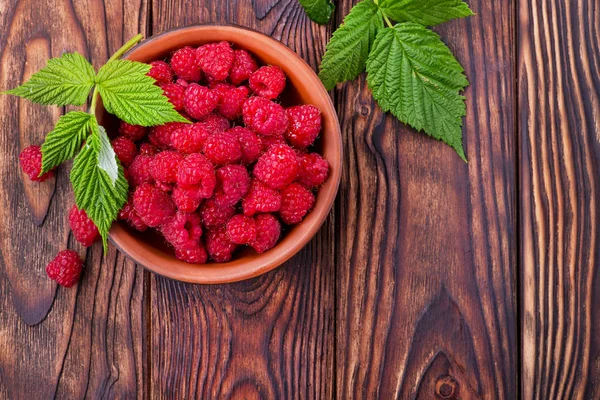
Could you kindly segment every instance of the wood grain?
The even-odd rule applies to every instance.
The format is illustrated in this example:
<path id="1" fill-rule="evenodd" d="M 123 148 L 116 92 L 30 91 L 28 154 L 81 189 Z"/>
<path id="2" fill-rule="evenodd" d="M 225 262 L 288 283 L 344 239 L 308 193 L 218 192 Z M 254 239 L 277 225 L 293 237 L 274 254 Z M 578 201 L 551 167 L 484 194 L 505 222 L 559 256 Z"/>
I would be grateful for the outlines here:
<path id="1" fill-rule="evenodd" d="M 557 1 L 520 0 L 518 77 L 520 177 L 522 310 L 521 321 L 523 364 L 521 373 L 523 399 L 567 398 L 600 399 L 600 298 L 598 291 L 600 268 L 598 218 L 600 195 L 600 50 L 597 39 L 600 32 L 600 10 L 597 0 L 579 0 L 566 3 Z"/>

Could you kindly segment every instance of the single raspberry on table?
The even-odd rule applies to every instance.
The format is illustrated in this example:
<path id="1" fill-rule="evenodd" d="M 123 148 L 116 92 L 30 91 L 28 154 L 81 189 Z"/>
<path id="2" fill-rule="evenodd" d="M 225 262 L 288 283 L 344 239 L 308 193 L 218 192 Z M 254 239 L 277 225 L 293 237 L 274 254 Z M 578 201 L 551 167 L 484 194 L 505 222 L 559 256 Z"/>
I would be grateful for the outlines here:
<path id="1" fill-rule="evenodd" d="M 178 248 L 175 249 L 175 256 L 179 259 L 188 263 L 195 264 L 202 264 L 206 263 L 208 259 L 208 255 L 204 246 L 201 242 L 193 247 L 184 249 Z"/>
<path id="2" fill-rule="evenodd" d="M 160 149 L 167 149 L 171 147 L 171 137 L 174 131 L 186 125 L 185 123 L 175 122 L 171 122 L 162 125 L 156 126 L 151 128 L 148 137 L 150 143 Z"/>
<path id="3" fill-rule="evenodd" d="M 88 216 L 85 210 L 79 210 L 75 204 L 71 209 L 69 213 L 68 219 L 70 227 L 76 240 L 86 247 L 90 247 L 99 236 L 99 231 L 94 223 Z"/>
<path id="4" fill-rule="evenodd" d="M 199 211 L 202 221 L 203 225 L 207 228 L 213 228 L 225 225 L 228 220 L 235 214 L 235 207 L 219 207 L 216 203 L 214 198 L 211 198 L 204 201 L 200 207 Z"/>
<path id="5" fill-rule="evenodd" d="M 158 153 L 158 149 L 153 145 L 151 143 L 145 142 L 140 144 L 139 153 L 141 155 L 146 155 L 153 156 Z"/>
<path id="6" fill-rule="evenodd" d="M 64 287 L 71 287 L 80 280 L 83 268 L 83 263 L 76 252 L 69 250 L 63 250 L 57 254 L 57 255 L 46 267 L 46 272 L 49 278 L 56 281 L 60 285 Z"/>
<path id="7" fill-rule="evenodd" d="M 296 152 L 292 148 L 287 145 L 274 145 L 265 153 L 260 157 L 254 167 L 253 175 L 264 183 L 273 188 L 278 189 L 282 189 L 287 186 L 297 178 L 300 166 Z"/>
<path id="8" fill-rule="evenodd" d="M 209 136 L 204 143 L 203 150 L 204 155 L 215 165 L 225 165 L 240 162 L 242 155 L 242 151 L 241 146 L 236 136 L 228 132 L 221 132 Z"/>
<path id="9" fill-rule="evenodd" d="M 168 221 L 175 213 L 175 206 L 170 196 L 150 183 L 145 183 L 136 188 L 133 198 L 133 202 L 135 210 L 144 223 L 151 227 L 156 227 Z"/>
<path id="10" fill-rule="evenodd" d="M 147 230 L 148 226 L 144 223 L 135 210 L 133 203 L 133 195 L 130 193 L 129 197 L 127 202 L 121 210 L 118 215 L 118 220 L 125 220 L 129 226 L 141 232 Z"/>
<path id="11" fill-rule="evenodd" d="M 201 72 L 196 55 L 196 49 L 186 46 L 174 52 L 171 58 L 170 62 L 172 70 L 178 77 L 190 82 L 195 82 L 200 80 L 201 76 Z"/>
<path id="12" fill-rule="evenodd" d="M 208 130 L 212 134 L 222 132 L 228 130 L 230 127 L 230 122 L 224 117 L 220 115 L 215 113 L 211 113 L 211 114 L 202 119 L 201 122 Z"/>
<path id="13" fill-rule="evenodd" d="M 259 137 L 263 145 L 262 152 L 263 153 L 269 150 L 273 145 L 287 144 L 283 136 L 267 136 L 259 135 Z"/>
<path id="14" fill-rule="evenodd" d="M 128 169 L 129 181 L 130 185 L 134 188 L 144 183 L 153 181 L 151 170 L 151 165 L 153 157 L 146 155 L 138 155 L 133 161 Z"/>
<path id="15" fill-rule="evenodd" d="M 307 153 L 299 155 L 300 165 L 300 169 L 297 180 L 302 184 L 310 188 L 318 187 L 324 183 L 328 177 L 329 171 L 329 164 L 327 160 L 317 153 Z"/>
<path id="16" fill-rule="evenodd" d="M 186 89 L 182 86 L 176 83 L 169 82 L 165 83 L 159 84 L 163 91 L 163 94 L 167 97 L 173 106 L 175 110 L 180 111 L 184 110 L 184 105 L 185 91 Z"/>
<path id="17" fill-rule="evenodd" d="M 141 140 L 146 136 L 148 132 L 148 128 L 143 126 L 135 125 L 130 124 L 124 121 L 121 121 L 119 127 L 119 134 L 128 138 L 134 141 Z"/>
<path id="18" fill-rule="evenodd" d="M 120 136 L 110 141 L 117 157 L 124 166 L 129 167 L 138 154 L 138 149 L 134 142 L 130 139 L 124 136 Z"/>
<path id="19" fill-rule="evenodd" d="M 228 131 L 230 133 L 236 136 L 241 146 L 242 154 L 241 162 L 245 164 L 250 164 L 256 161 L 262 152 L 263 145 L 261 140 L 255 133 L 248 129 L 240 126 L 236 126 Z"/>
<path id="20" fill-rule="evenodd" d="M 177 249 L 189 249 L 198 246 L 202 233 L 201 220 L 199 215 L 195 213 L 183 213 L 178 211 L 173 218 L 170 219 L 160 227 L 161 232 L 167 241 Z"/>
<path id="21" fill-rule="evenodd" d="M 269 99 L 274 99 L 278 97 L 284 89 L 286 84 L 286 77 L 283 71 L 280 67 L 272 65 L 264 66 L 260 68 L 251 75 L 249 79 L 249 85 L 250 87 L 256 95 Z"/>
<path id="22" fill-rule="evenodd" d="M 321 111 L 316 107 L 312 105 L 301 105 L 291 107 L 286 110 L 290 123 L 285 135 L 286 139 L 294 146 L 298 148 L 303 149 L 313 144 L 321 129 Z"/>
<path id="23" fill-rule="evenodd" d="M 223 40 L 222 42 L 205 44 L 197 48 L 196 55 L 198 62 L 198 64 L 207 77 L 217 81 L 224 81 L 228 76 L 234 60 L 234 52 L 229 43 Z"/>
<path id="24" fill-rule="evenodd" d="M 224 226 L 212 229 L 207 232 L 205 240 L 206 248 L 210 257 L 217 262 L 225 262 L 230 260 L 237 246 L 236 244 L 231 242 L 228 237 Z"/>
<path id="25" fill-rule="evenodd" d="M 206 157 L 198 153 L 193 153 L 195 154 L 188 155 L 181 164 L 177 172 L 177 184 L 183 188 L 187 188 L 200 187 L 202 196 L 205 198 L 211 197 L 214 191 L 216 184 L 216 177 L 213 165 Z"/>
<path id="26" fill-rule="evenodd" d="M 173 148 L 178 151 L 185 154 L 197 153 L 201 151 L 206 140 L 211 134 L 204 122 L 197 122 L 193 124 L 187 124 L 174 132 L 171 137 L 171 143 Z"/>
<path id="27" fill-rule="evenodd" d="M 260 214 L 254 218 L 257 236 L 254 240 L 248 244 L 259 254 L 268 250 L 275 246 L 281 234 L 281 225 L 277 218 L 271 214 Z"/>
<path id="28" fill-rule="evenodd" d="M 216 173 L 217 179 L 217 184 L 214 195 L 216 204 L 221 207 L 226 207 L 233 206 L 241 200 L 248 190 L 250 186 L 250 178 L 247 170 L 244 166 L 238 165 L 229 165 L 218 169 Z"/>
<path id="29" fill-rule="evenodd" d="M 248 216 L 251 216 L 258 212 L 260 213 L 277 212 L 281 206 L 281 195 L 279 191 L 268 186 L 256 179 L 252 179 L 251 185 L 247 193 L 242 202 L 243 213 Z"/>
<path id="30" fill-rule="evenodd" d="M 151 175 L 156 182 L 168 183 L 172 183 L 176 182 L 177 169 L 185 157 L 183 155 L 175 151 L 163 151 L 154 156 L 151 162 Z"/>
<path id="31" fill-rule="evenodd" d="M 153 61 L 149 63 L 151 67 L 147 75 L 153 78 L 158 83 L 165 83 L 173 81 L 173 72 L 170 66 L 166 62 L 162 61 Z"/>
<path id="32" fill-rule="evenodd" d="M 235 85 L 239 85 L 243 82 L 249 79 L 253 72 L 257 70 L 258 67 L 256 62 L 252 56 L 248 52 L 244 50 L 234 50 L 234 58 L 229 74 L 231 82 Z"/>
<path id="33" fill-rule="evenodd" d="M 24 149 L 20 154 L 19 159 L 21 168 L 25 174 L 29 177 L 30 180 L 37 182 L 42 182 L 53 176 L 54 174 L 53 170 L 49 171 L 44 174 L 40 176 L 42 169 L 42 158 L 41 147 L 36 145 L 32 145 Z"/>
<path id="34" fill-rule="evenodd" d="M 297 183 L 293 183 L 281 191 L 282 197 L 282 201 L 279 214 L 283 222 L 288 225 L 299 224 L 314 205 L 315 201 L 314 194 L 308 189 L 302 185 Z"/>
<path id="35" fill-rule="evenodd" d="M 253 218 L 245 216 L 242 214 L 236 214 L 226 223 L 226 233 L 229 240 L 233 243 L 241 245 L 247 244 L 255 240 L 257 235 L 255 222 Z"/>
<path id="36" fill-rule="evenodd" d="M 197 210 L 203 199 L 202 187 L 194 187 L 185 189 L 178 186 L 174 186 L 172 193 L 172 198 L 178 210 L 185 212 L 193 212 Z"/>
<path id="37" fill-rule="evenodd" d="M 200 120 L 213 112 L 218 107 L 218 94 L 206 87 L 192 82 L 185 90 L 184 105 L 185 110 L 193 119 Z"/>
<path id="38" fill-rule="evenodd" d="M 282 106 L 267 99 L 256 96 L 246 100 L 242 108 L 243 119 L 245 125 L 256 133 L 268 136 L 276 136 L 283 135 L 289 125 L 288 117 Z"/>
<path id="39" fill-rule="evenodd" d="M 249 94 L 249 90 L 246 86 L 235 87 L 225 83 L 218 83 L 212 88 L 213 92 L 217 93 L 219 97 L 219 104 L 217 109 L 220 114 L 230 120 L 234 120 L 238 118 L 242 115 L 242 107 Z"/>

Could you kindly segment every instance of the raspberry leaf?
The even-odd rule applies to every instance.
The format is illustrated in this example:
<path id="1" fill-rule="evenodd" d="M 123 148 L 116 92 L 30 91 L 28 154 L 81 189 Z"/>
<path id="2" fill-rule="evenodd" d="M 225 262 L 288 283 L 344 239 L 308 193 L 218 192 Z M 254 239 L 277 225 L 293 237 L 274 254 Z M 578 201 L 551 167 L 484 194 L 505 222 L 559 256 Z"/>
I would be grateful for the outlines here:
<path id="1" fill-rule="evenodd" d="M 367 62 L 367 83 L 383 111 L 391 111 L 397 118 L 418 130 L 424 130 L 427 134 L 448 144 L 466 161 L 462 143 L 462 118 L 466 113 L 464 97 L 459 94 L 468 84 L 462 67 L 436 33 L 417 23 L 402 23 L 390 28 L 380 29 Z"/>
<path id="2" fill-rule="evenodd" d="M 299 0 L 299 2 L 302 6 L 310 19 L 319 24 L 324 25 L 328 23 L 335 9 L 335 5 L 329 0 Z"/>
<path id="3" fill-rule="evenodd" d="M 109 113 L 114 114 L 122 120 L 135 125 L 150 126 L 161 125 L 168 122 L 190 122 L 175 111 L 173 106 L 163 94 L 162 89 L 154 84 L 156 80 L 146 75 L 151 67 L 147 64 L 125 60 L 113 60 L 104 65 L 99 71 L 96 79 L 97 87 L 106 109 Z"/>
<path id="4" fill-rule="evenodd" d="M 94 78 L 95 74 L 92 66 L 84 57 L 77 53 L 65 53 L 61 57 L 50 59 L 45 67 L 30 77 L 30 79 L 22 85 L 16 88 L 3 92 L 3 94 L 10 94 L 22 97 L 28 99 L 33 102 L 48 105 L 52 104 L 60 106 L 69 105 L 83 105 L 86 101 L 90 91 L 94 84 Z"/>
<path id="5" fill-rule="evenodd" d="M 338 83 L 354 79 L 365 70 L 365 65 L 370 51 L 378 30 L 383 28 L 382 16 L 377 5 L 370 0 L 363 0 L 351 9 L 350 13 L 345 17 L 344 21 L 334 33 L 326 48 L 320 67 L 319 77 L 329 91 Z"/>
<path id="6" fill-rule="evenodd" d="M 475 14 L 463 0 L 381 0 L 380 7 L 385 15 L 394 20 L 400 22 L 408 21 L 418 23 L 427 26 L 433 26 L 450 20 L 456 18 L 461 18 L 470 16 Z"/>

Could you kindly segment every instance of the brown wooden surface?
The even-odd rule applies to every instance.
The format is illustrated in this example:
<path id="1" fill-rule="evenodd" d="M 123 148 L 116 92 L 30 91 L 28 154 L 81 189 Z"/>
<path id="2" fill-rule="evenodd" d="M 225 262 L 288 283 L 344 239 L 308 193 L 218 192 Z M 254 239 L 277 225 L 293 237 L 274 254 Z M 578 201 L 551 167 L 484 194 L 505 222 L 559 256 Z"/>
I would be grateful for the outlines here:
<path id="1" fill-rule="evenodd" d="M 372 100 L 363 77 L 332 92 L 342 127 L 345 149 L 342 185 L 334 210 L 314 241 L 284 266 L 261 277 L 233 285 L 195 286 L 153 276 L 111 249 L 104 257 L 98 244 L 86 252 L 70 238 L 65 210 L 72 202 L 67 168 L 61 168 L 55 180 L 33 185 L 15 169 L 20 148 L 40 141 L 63 111 L 0 95 L 0 266 L 0 399 L 95 398 L 198 398 L 431 399 L 452 392 L 447 398 L 528 399 L 600 398 L 600 327 L 598 216 L 600 137 L 600 53 L 597 40 L 600 29 L 600 9 L 595 1 L 471 0 L 476 16 L 436 28 L 464 66 L 471 85 L 467 91 L 466 145 L 469 164 L 464 164 L 448 147 L 413 132 L 380 111 Z M 0 1 L 0 89 L 13 87 L 63 51 L 80 51 L 97 66 L 137 31 L 152 34 L 190 23 L 237 23 L 269 34 L 290 46 L 316 69 L 331 33 L 355 2 L 339 0 L 334 20 L 325 28 L 309 22 L 296 0 L 177 1 L 153 0 Z M 47 279 L 43 267 L 55 252 L 68 246 L 87 256 L 84 280 L 75 288 L 66 291 Z"/>

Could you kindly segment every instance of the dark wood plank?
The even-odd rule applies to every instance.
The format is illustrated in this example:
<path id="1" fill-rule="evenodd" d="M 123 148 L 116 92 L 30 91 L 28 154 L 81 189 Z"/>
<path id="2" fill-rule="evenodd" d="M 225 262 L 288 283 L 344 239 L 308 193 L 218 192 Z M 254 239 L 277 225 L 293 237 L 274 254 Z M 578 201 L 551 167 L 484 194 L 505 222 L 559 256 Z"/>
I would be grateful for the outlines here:
<path id="1" fill-rule="evenodd" d="M 41 141 L 62 112 L 57 108 L 40 106 L 8 96 L 0 96 L 0 194 L 3 204 L 0 214 L 0 248 L 2 255 L 0 276 L 0 397 L 33 399 L 97 397 L 140 398 L 145 384 L 144 376 L 145 346 L 144 310 L 148 305 L 144 298 L 144 272 L 115 252 L 113 247 L 104 258 L 99 244 L 87 250 L 86 269 L 82 282 L 73 289 L 59 289 L 44 273 L 45 264 L 59 251 L 69 246 L 85 257 L 86 251 L 70 238 L 67 220 L 68 209 L 73 203 L 67 167 L 61 167 L 56 178 L 41 184 L 32 183 L 17 170 L 19 149 Z M 147 3 L 134 0 L 120 1 L 3 1 L 0 14 L 0 89 L 12 88 L 43 66 L 48 58 L 57 56 L 66 51 L 77 51 L 91 59 L 97 68 L 127 39 L 146 27 Z"/>
<path id="2" fill-rule="evenodd" d="M 372 99 L 363 76 L 358 82 L 341 86 L 337 92 L 339 114 L 346 147 L 342 187 L 338 200 L 339 249 L 337 287 L 337 398 L 432 399 L 444 394 L 448 398 L 514 399 L 517 395 L 516 229 L 515 131 L 514 52 L 514 2 L 510 0 L 490 1 L 470 0 L 470 4 L 477 15 L 465 20 L 452 21 L 436 29 L 464 66 L 471 85 L 467 91 L 466 145 L 469 164 L 465 164 L 450 148 L 423 135 L 416 134 L 389 116 L 384 116 Z M 355 1 L 339 2 L 338 12 L 344 15 Z"/>
<path id="3" fill-rule="evenodd" d="M 600 295 L 598 289 L 600 273 L 600 239 L 598 233 L 600 201 L 600 49 L 597 39 L 600 33 L 600 5 L 595 0 L 579 0 L 567 3 L 559 1 L 520 0 L 518 76 L 519 123 L 521 238 L 521 289 L 522 307 L 521 326 L 523 359 L 521 375 L 523 399 L 595 399 L 600 398 Z"/>
<path id="4" fill-rule="evenodd" d="M 333 397 L 334 377 L 333 367 L 334 347 L 334 243 L 333 220 L 331 216 L 314 240 L 299 254 L 279 269 L 256 279 L 236 284 L 216 286 L 195 286 L 176 282 L 156 276 L 152 277 L 152 397 L 173 396 L 180 398 L 278 398 L 327 399 Z M 155 0 L 153 4 L 153 28 L 155 33 L 186 24 L 218 22 L 236 23 L 262 31 L 286 43 L 306 59 L 311 65 L 316 66 L 330 32 L 308 20 L 296 0 L 272 1 L 206 1 L 185 2 Z"/>

